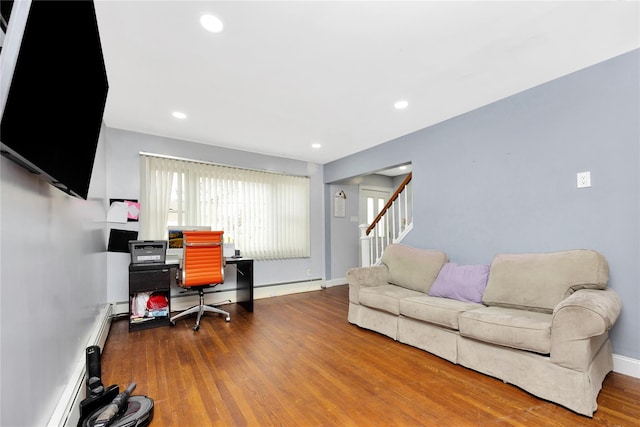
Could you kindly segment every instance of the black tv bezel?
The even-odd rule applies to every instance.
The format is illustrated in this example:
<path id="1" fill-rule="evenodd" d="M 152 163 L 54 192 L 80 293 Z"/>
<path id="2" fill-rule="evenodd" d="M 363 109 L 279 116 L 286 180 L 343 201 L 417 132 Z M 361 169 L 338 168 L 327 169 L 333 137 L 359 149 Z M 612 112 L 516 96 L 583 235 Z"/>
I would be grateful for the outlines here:
<path id="1" fill-rule="evenodd" d="M 57 188 L 72 196 L 87 199 L 102 125 L 108 90 L 108 82 L 93 1 L 32 1 L 30 5 L 2 115 L 0 127 L 0 153 L 33 173 L 37 174 Z M 8 20 L 8 34 L 14 20 Z"/>

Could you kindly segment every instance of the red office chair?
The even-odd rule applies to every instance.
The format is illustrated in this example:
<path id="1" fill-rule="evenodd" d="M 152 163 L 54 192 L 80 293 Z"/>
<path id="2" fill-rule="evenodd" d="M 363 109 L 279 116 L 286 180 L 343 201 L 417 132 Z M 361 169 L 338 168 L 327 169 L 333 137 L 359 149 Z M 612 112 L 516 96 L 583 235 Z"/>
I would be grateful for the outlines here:
<path id="1" fill-rule="evenodd" d="M 190 308 L 170 318 L 171 325 L 175 325 L 175 320 L 197 312 L 197 319 L 193 330 L 197 331 L 200 326 L 200 321 L 204 312 L 211 312 L 225 315 L 225 321 L 230 322 L 230 313 L 204 303 L 204 290 L 209 287 L 224 283 L 223 231 L 183 231 L 183 257 L 178 286 L 182 288 L 199 291 L 200 304 Z"/>

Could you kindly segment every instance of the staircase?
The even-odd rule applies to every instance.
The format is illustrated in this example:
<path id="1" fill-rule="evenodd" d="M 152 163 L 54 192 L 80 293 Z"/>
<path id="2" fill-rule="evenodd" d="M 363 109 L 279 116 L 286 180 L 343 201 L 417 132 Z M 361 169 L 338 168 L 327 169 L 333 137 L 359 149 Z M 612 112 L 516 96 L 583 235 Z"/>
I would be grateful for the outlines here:
<path id="1" fill-rule="evenodd" d="M 361 232 L 360 236 L 361 246 L 361 267 L 379 264 L 384 250 L 389 244 L 400 242 L 413 227 L 412 203 L 411 186 L 412 173 L 409 173 L 370 225 L 362 224 L 359 227 Z"/>

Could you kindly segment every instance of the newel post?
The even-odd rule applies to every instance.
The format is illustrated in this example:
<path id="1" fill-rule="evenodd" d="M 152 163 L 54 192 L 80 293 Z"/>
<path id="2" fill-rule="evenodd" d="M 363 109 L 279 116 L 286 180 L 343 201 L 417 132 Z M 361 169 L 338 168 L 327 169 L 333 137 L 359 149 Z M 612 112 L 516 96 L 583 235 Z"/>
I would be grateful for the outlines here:
<path id="1" fill-rule="evenodd" d="M 359 227 L 360 231 L 361 251 L 361 267 L 367 267 L 371 265 L 371 239 L 369 235 L 368 237 L 366 231 L 369 225 L 365 224 L 360 224 Z"/>

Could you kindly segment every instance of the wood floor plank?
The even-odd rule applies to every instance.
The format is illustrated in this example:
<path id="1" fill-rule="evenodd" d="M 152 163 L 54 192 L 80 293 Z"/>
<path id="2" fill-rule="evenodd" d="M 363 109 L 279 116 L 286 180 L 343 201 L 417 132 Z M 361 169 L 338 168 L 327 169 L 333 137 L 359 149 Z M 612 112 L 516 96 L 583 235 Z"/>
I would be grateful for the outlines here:
<path id="1" fill-rule="evenodd" d="M 129 332 L 127 320 L 115 320 L 102 353 L 102 379 L 105 384 L 118 384 L 122 390 L 131 382 L 137 382 L 134 394 L 150 396 L 155 402 L 153 427 L 224 426 L 482 426 L 640 426 L 640 379 L 614 373 L 608 374 L 598 399 L 599 408 L 592 418 L 582 416 L 555 404 L 539 399 L 516 387 L 452 363 L 374 332 L 347 323 L 348 287 L 344 285 L 306 293 L 256 300 L 253 314 L 234 304 L 224 306 L 231 314 L 231 323 L 212 313 L 204 316 L 199 332 L 192 331 L 195 318 L 180 319 L 175 326 Z"/>

